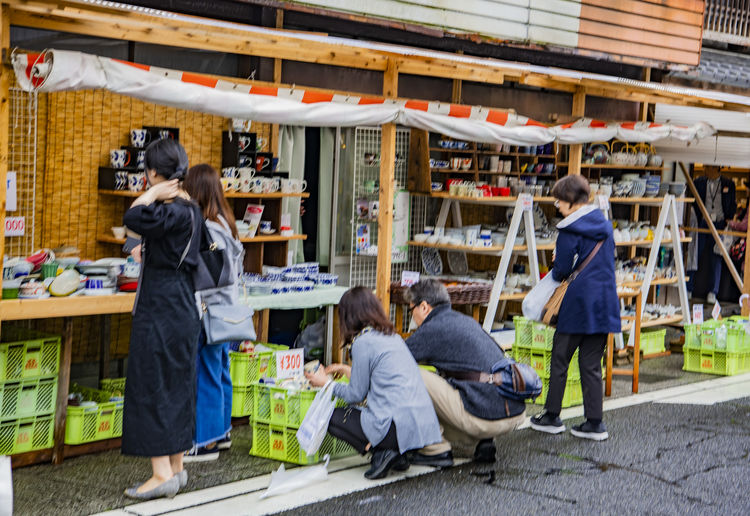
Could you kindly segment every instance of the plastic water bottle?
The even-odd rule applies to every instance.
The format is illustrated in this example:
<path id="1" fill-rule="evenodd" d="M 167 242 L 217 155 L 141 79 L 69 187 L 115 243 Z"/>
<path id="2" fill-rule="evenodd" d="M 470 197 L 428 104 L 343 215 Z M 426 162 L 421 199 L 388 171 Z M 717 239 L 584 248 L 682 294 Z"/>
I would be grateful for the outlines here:
<path id="1" fill-rule="evenodd" d="M 726 326 L 723 324 L 715 330 L 716 332 L 716 349 L 726 349 L 727 343 L 727 339 L 728 331 Z"/>

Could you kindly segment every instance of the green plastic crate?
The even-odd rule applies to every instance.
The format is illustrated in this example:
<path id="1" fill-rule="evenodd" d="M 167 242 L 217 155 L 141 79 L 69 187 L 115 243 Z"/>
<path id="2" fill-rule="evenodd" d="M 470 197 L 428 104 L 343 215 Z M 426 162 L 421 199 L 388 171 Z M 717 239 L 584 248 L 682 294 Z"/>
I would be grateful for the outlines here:
<path id="1" fill-rule="evenodd" d="M 276 378 L 276 372 L 275 351 L 288 350 L 288 346 L 262 343 L 263 345 L 272 349 L 272 351 L 253 353 L 230 352 L 230 374 L 233 386 L 249 386 L 258 381 L 263 377 Z"/>
<path id="2" fill-rule="evenodd" d="M 689 348 L 683 347 L 683 355 L 684 359 L 683 370 L 693 372 L 701 372 L 701 352 L 700 348 Z"/>
<path id="3" fill-rule="evenodd" d="M 701 349 L 707 350 L 710 349 L 715 349 L 717 344 L 716 330 L 724 324 L 720 321 L 714 320 L 710 320 L 703 323 L 701 327 Z"/>
<path id="4" fill-rule="evenodd" d="M 550 377 L 552 351 L 532 349 L 530 355 L 531 359 L 529 363 L 539 376 L 540 378 L 547 379 Z M 579 350 L 577 348 L 569 365 L 567 378 L 570 380 L 575 380 L 580 378 L 579 364 L 578 361 Z"/>
<path id="5" fill-rule="evenodd" d="M 532 328 L 532 349 L 537 350 L 551 350 L 553 346 L 553 340 L 556 329 L 539 322 L 534 322 Z"/>
<path id="6" fill-rule="evenodd" d="M 294 391 L 268 384 L 256 383 L 253 387 L 254 396 L 253 409 L 253 416 L 256 421 L 277 426 L 281 425 L 295 427 L 299 427 L 315 397 L 318 391 Z"/>
<path id="7" fill-rule="evenodd" d="M 54 443 L 54 415 L 46 415 L 14 420 L 4 421 L 0 422 L 0 455 L 12 455 L 37 450 L 52 448 Z"/>
<path id="8" fill-rule="evenodd" d="M 83 394 L 86 401 L 94 401 L 98 405 L 88 406 L 68 406 L 66 415 L 65 444 L 74 445 L 120 437 L 122 436 L 123 422 L 123 412 L 124 404 L 123 400 L 111 401 L 112 392 L 84 387 L 73 383 L 70 388 L 70 392 L 79 392 Z"/>
<path id="9" fill-rule="evenodd" d="M 727 324 L 727 332 L 726 351 L 737 352 L 745 352 L 750 351 L 750 338 L 744 328 L 744 324 L 731 320 Z"/>
<path id="10" fill-rule="evenodd" d="M 57 375 L 59 371 L 61 337 L 57 336 L 4 324 L 0 338 L 0 382 L 37 378 Z"/>
<path id="11" fill-rule="evenodd" d="M 699 324 L 684 325 L 685 337 L 683 349 L 700 349 L 701 345 L 701 325 Z"/>
<path id="12" fill-rule="evenodd" d="M 278 426 L 257 422 L 253 422 L 252 429 L 252 447 L 250 451 L 250 455 L 291 463 L 302 465 L 314 464 L 322 460 L 325 455 L 330 455 L 331 458 L 338 458 L 352 455 L 357 452 L 346 442 L 336 439 L 329 434 L 325 436 L 319 450 L 315 455 L 308 457 L 300 446 L 296 437 L 297 428 Z"/>
<path id="13" fill-rule="evenodd" d="M 701 349 L 700 354 L 700 371 L 706 373 L 730 376 L 750 371 L 750 353 L 739 353 L 721 350 L 709 350 Z"/>
<path id="14" fill-rule="evenodd" d="M 58 381 L 56 377 L 50 378 L 33 379 L 16 382 L 7 382 L 0 385 L 0 420 L 24 418 L 51 414 L 55 412 Z"/>
<path id="15" fill-rule="evenodd" d="M 515 336 L 514 347 L 516 345 L 527 348 L 531 348 L 532 332 L 532 327 L 533 321 L 521 316 L 515 316 L 513 320 L 515 331 Z"/>
<path id="16" fill-rule="evenodd" d="M 124 395 L 126 378 L 114 378 L 110 379 L 102 379 L 100 382 L 100 389 L 107 392 L 115 394 L 120 393 L 120 395 Z"/>
<path id="17" fill-rule="evenodd" d="M 254 386 L 238 387 L 233 385 L 232 390 L 232 409 L 231 416 L 236 417 L 253 416 L 254 394 Z"/>
<path id="18" fill-rule="evenodd" d="M 569 407 L 583 404 L 583 395 L 580 380 L 574 380 L 568 379 L 562 401 L 562 408 L 567 408 Z M 544 406 L 549 389 L 549 379 L 542 379 L 542 391 L 540 396 L 533 403 Z"/>
<path id="19" fill-rule="evenodd" d="M 660 329 L 658 330 L 645 330 L 641 332 L 640 349 L 644 356 L 652 354 L 663 353 L 665 350 L 666 329 Z"/>

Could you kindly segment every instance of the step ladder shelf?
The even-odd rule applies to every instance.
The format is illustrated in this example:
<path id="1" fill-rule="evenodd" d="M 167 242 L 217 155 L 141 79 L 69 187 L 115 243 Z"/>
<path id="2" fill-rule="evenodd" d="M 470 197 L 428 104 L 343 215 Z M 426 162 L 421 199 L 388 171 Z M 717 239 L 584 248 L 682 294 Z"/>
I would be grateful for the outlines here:
<path id="1" fill-rule="evenodd" d="M 475 247 L 464 245 L 456 245 L 410 241 L 407 244 L 419 247 L 426 247 L 449 251 L 460 251 L 475 254 L 479 254 L 496 256 L 500 256 L 505 248 L 504 246 L 480 247 Z M 537 250 L 554 250 L 554 243 L 550 244 L 543 244 L 537 245 Z M 513 246 L 513 252 L 521 252 L 529 250 L 526 245 Z"/>
<path id="2" fill-rule="evenodd" d="M 669 317 L 661 318 L 649 320 L 641 320 L 641 328 L 646 328 L 651 327 L 671 325 L 677 323 L 683 322 L 683 316 L 680 314 Z M 622 332 L 629 332 L 632 328 L 632 323 L 623 326 Z M 623 317 L 623 319 L 634 319 L 630 316 L 628 317 Z M 631 344 L 629 347 L 633 347 Z"/>

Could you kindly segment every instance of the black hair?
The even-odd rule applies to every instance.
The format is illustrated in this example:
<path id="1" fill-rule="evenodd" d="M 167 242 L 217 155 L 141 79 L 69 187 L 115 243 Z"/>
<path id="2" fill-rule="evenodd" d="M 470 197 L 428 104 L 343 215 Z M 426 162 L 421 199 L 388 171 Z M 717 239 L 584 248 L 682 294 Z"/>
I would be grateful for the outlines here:
<path id="1" fill-rule="evenodd" d="M 551 194 L 554 198 L 567 202 L 571 205 L 586 204 L 589 202 L 590 192 L 590 188 L 587 180 L 580 175 L 569 175 L 562 178 L 556 182 L 552 189 Z"/>
<path id="2" fill-rule="evenodd" d="M 145 166 L 147 170 L 155 170 L 157 174 L 169 180 L 174 179 L 182 180 L 186 174 L 189 166 L 188 157 L 184 148 L 176 141 L 170 138 L 164 138 L 155 141 L 148 145 L 145 151 Z"/>
<path id="3" fill-rule="evenodd" d="M 434 279 L 424 279 L 411 286 L 407 292 L 407 299 L 413 307 L 420 304 L 424 301 L 433 308 L 443 304 L 450 304 L 451 300 L 448 291 L 443 283 Z"/>

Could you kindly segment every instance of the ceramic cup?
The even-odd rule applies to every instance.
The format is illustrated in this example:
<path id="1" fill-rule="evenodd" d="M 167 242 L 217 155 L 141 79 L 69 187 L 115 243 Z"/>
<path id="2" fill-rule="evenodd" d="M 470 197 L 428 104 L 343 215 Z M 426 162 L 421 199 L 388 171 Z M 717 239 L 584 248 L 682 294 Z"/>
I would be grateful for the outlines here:
<path id="1" fill-rule="evenodd" d="M 233 178 L 225 177 L 220 178 L 223 190 L 226 192 L 233 191 L 235 186 L 235 181 L 237 181 Z"/>
<path id="2" fill-rule="evenodd" d="M 122 239 L 126 237 L 126 227 L 124 226 L 114 226 L 116 227 L 111 227 L 112 232 L 115 238 Z"/>
<path id="3" fill-rule="evenodd" d="M 260 227 L 261 232 L 267 233 L 271 231 L 272 229 L 272 225 L 271 221 L 267 220 L 262 220 L 261 219 L 259 229 Z"/>
<path id="4" fill-rule="evenodd" d="M 491 156 L 489 159 L 489 171 L 493 172 L 497 172 L 500 171 L 499 168 L 500 161 L 498 156 Z"/>
<path id="5" fill-rule="evenodd" d="M 125 167 L 129 164 L 131 159 L 130 152 L 124 149 L 116 149 L 110 151 L 110 163 L 112 168 L 121 168 Z"/>
<path id="6" fill-rule="evenodd" d="M 263 193 L 273 193 L 278 191 L 280 187 L 280 178 L 276 177 L 274 178 L 263 178 Z"/>
<path id="7" fill-rule="evenodd" d="M 271 161 L 268 157 L 264 156 L 257 156 L 255 159 L 255 166 L 256 170 L 261 171 L 266 168 L 270 165 Z"/>
<path id="8" fill-rule="evenodd" d="M 137 152 L 137 156 L 136 163 L 138 169 L 140 170 L 144 170 L 145 168 L 145 151 L 142 150 Z"/>
<path id="9" fill-rule="evenodd" d="M 240 168 L 245 167 L 251 167 L 255 168 L 256 163 L 255 162 L 255 158 L 254 156 L 246 155 L 240 155 L 238 159 L 238 164 Z"/>
<path id="10" fill-rule="evenodd" d="M 306 190 L 307 184 L 306 180 L 302 179 L 288 179 L 289 183 L 292 190 L 292 192 L 298 193 L 302 193 Z"/>
<path id="11" fill-rule="evenodd" d="M 450 159 L 450 168 L 454 170 L 458 170 L 461 167 L 462 159 L 457 157 L 455 157 Z"/>
<path id="12" fill-rule="evenodd" d="M 250 136 L 239 136 L 237 142 L 238 140 L 238 146 L 240 151 L 253 150 L 250 147 L 252 143 L 252 137 Z"/>
<path id="13" fill-rule="evenodd" d="M 263 193 L 264 183 L 264 179 L 266 179 L 267 178 L 259 177 L 255 177 L 251 179 L 251 191 L 255 193 Z"/>
<path id="14" fill-rule="evenodd" d="M 256 151 L 263 151 L 266 147 L 267 141 L 265 138 L 261 137 L 257 137 L 256 140 Z"/>
<path id="15" fill-rule="evenodd" d="M 237 167 L 224 167 L 226 168 L 222 168 L 221 173 L 222 177 L 227 178 L 234 179 L 238 179 L 240 176 L 239 168 Z"/>
<path id="16" fill-rule="evenodd" d="M 503 172 L 506 173 L 510 173 L 511 171 L 512 163 L 510 160 L 507 160 L 503 161 Z"/>
<path id="17" fill-rule="evenodd" d="M 464 170 L 468 170 L 471 168 L 472 164 L 472 158 L 462 158 L 461 161 L 461 168 Z"/>
<path id="18" fill-rule="evenodd" d="M 163 130 L 159 130 L 159 138 L 161 139 L 165 139 L 170 138 L 174 139 L 174 136 L 170 130 L 166 129 L 161 129 Z"/>
<path id="19" fill-rule="evenodd" d="M 477 245 L 477 230 L 475 229 L 467 229 L 465 233 L 466 234 L 465 241 L 467 246 L 473 247 Z"/>
<path id="20" fill-rule="evenodd" d="M 134 129 L 130 131 L 131 144 L 133 147 L 142 148 L 146 146 L 150 141 L 150 136 L 149 132 L 145 129 Z"/>
<path id="21" fill-rule="evenodd" d="M 128 187 L 129 191 L 134 192 L 139 192 L 145 189 L 146 185 L 146 178 L 145 173 L 141 172 L 137 172 L 135 173 L 128 173 Z"/>
<path id="22" fill-rule="evenodd" d="M 115 172 L 115 190 L 128 190 L 128 172 L 120 170 L 120 171 Z"/>
<path id="23" fill-rule="evenodd" d="M 237 180 L 238 186 L 240 191 L 246 193 L 250 192 L 252 188 L 252 180 L 255 174 L 255 169 L 248 167 L 238 168 L 238 174 L 239 176 Z"/>

